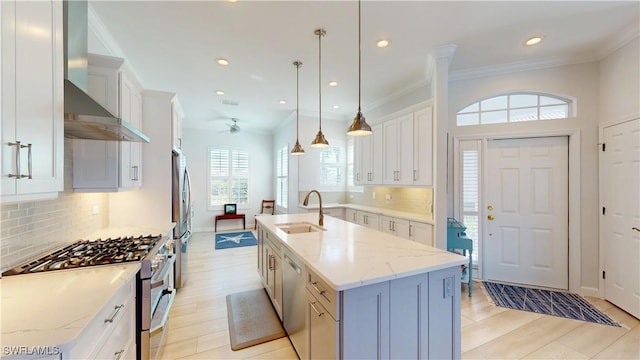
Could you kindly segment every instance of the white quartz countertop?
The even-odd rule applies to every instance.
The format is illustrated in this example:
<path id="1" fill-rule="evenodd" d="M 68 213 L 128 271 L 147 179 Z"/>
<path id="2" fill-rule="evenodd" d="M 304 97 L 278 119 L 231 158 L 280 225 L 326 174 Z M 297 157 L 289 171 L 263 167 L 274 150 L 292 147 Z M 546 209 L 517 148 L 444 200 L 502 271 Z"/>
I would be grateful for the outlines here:
<path id="1" fill-rule="evenodd" d="M 138 272 L 140 263 L 131 263 L 54 271 L 41 273 L 6 276 L 0 279 L 1 304 L 1 327 L 3 348 L 14 346 L 29 347 L 56 347 L 63 352 L 70 349 L 82 331 L 115 294 L 118 289 Z"/>
<path id="2" fill-rule="evenodd" d="M 325 204 L 323 203 L 323 209 L 336 208 L 342 208 L 370 212 L 369 213 L 405 219 L 434 225 L 433 217 L 426 214 L 407 212 L 383 208 L 374 207 L 355 204 L 341 203 L 329 203 Z M 315 210 L 319 209 L 319 204 L 310 204 L 306 206 L 299 204 L 298 207 L 307 210 Z"/>
<path id="3" fill-rule="evenodd" d="M 294 234 L 288 234 L 276 226 L 277 224 L 301 222 L 318 223 L 318 213 L 309 214 L 289 214 L 259 217 L 257 221 L 262 224 L 282 241 L 283 245 L 295 254 L 310 268 L 334 289 L 339 291 L 394 279 L 425 273 L 467 263 L 467 259 L 462 256 L 419 243 L 408 240 L 331 217 L 324 217 L 324 231 Z"/>

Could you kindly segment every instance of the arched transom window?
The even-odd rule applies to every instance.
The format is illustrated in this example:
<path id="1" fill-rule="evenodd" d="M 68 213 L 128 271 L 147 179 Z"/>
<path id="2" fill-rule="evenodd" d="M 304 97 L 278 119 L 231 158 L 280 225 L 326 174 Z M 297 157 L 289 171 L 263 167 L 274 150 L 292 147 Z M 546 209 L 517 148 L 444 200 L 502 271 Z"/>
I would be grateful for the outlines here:
<path id="1" fill-rule="evenodd" d="M 464 108 L 457 113 L 457 125 L 462 126 L 491 124 L 556 119 L 564 119 L 569 117 L 569 101 L 558 97 L 548 95 L 533 93 L 513 93 L 511 94 L 501 95 L 476 102 Z"/>

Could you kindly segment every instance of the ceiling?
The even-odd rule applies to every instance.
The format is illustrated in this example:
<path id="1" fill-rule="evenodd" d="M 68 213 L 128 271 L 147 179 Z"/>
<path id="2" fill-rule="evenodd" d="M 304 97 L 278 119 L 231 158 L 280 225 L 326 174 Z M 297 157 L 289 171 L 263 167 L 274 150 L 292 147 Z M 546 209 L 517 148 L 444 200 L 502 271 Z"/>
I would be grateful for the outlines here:
<path id="1" fill-rule="evenodd" d="M 317 117 L 319 110 L 318 38 L 313 31 L 321 26 L 327 33 L 322 40 L 322 118 L 352 119 L 358 106 L 358 3 L 354 1 L 239 1 L 235 2 L 223 1 L 90 1 L 89 5 L 117 45 L 110 47 L 116 56 L 124 56 L 145 88 L 177 93 L 185 113 L 184 127 L 225 130 L 225 119 L 238 118 L 241 129 L 261 133 L 270 133 L 292 115 L 296 108 L 296 68 L 291 64 L 295 60 L 301 60 L 299 97 L 301 114 Z M 549 60 L 569 62 L 598 60 L 608 50 L 613 50 L 623 34 L 638 34 L 640 2 L 633 1 L 362 1 L 362 106 L 366 117 L 366 109 L 410 88 L 426 83 L 427 54 L 442 45 L 455 44 L 457 48 L 451 63 L 452 74 L 470 74 L 477 70 L 500 65 L 538 63 Z M 543 35 L 542 44 L 527 48 L 523 42 L 532 35 Z M 390 38 L 390 46 L 378 49 L 374 43 L 381 38 Z M 231 63 L 227 66 L 216 65 L 216 58 L 226 58 Z M 337 87 L 327 86 L 330 79 L 339 82 Z M 214 94 L 216 90 L 224 90 L 224 96 Z M 223 104 L 223 100 L 238 103 L 234 105 Z"/>

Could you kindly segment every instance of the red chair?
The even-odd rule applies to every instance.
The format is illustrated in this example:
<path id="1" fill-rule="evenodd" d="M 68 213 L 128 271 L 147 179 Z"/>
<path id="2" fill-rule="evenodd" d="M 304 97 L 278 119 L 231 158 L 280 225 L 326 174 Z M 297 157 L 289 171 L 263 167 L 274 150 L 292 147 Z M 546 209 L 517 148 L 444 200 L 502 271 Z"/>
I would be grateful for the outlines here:
<path id="1" fill-rule="evenodd" d="M 274 215 L 275 213 L 275 200 L 262 200 L 260 212 L 255 215 L 254 222 L 254 230 L 258 229 L 257 228 L 257 221 L 256 221 L 258 216 L 267 215 Z"/>

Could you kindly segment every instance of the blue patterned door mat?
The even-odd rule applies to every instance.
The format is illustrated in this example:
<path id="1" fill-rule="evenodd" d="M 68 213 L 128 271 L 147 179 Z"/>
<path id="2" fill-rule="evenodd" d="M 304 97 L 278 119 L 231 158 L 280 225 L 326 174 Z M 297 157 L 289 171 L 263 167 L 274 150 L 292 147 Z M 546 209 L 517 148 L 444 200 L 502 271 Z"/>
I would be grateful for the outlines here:
<path id="1" fill-rule="evenodd" d="M 240 247 L 257 245 L 257 241 L 252 232 L 250 231 L 242 231 L 244 232 L 220 233 L 215 235 L 215 249 L 224 249 L 236 247 Z"/>
<path id="2" fill-rule="evenodd" d="M 530 288 L 513 285 L 484 281 L 483 284 L 486 291 L 495 304 L 501 307 L 555 316 L 619 327 L 621 326 L 592 305 L 579 295 L 567 292 Z"/>

